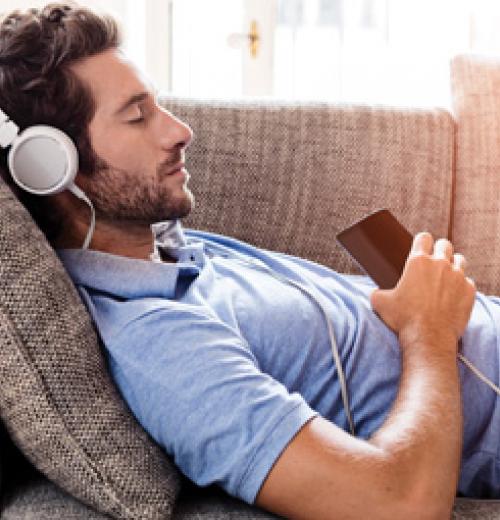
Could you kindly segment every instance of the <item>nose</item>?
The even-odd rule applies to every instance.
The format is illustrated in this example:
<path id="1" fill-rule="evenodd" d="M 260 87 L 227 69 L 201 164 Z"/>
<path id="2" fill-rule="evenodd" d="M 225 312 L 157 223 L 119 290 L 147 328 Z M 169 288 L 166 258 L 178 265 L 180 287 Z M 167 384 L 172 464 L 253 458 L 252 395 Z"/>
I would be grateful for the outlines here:
<path id="1" fill-rule="evenodd" d="M 170 149 L 175 147 L 180 148 L 186 148 L 191 143 L 194 134 L 190 126 L 185 123 L 171 113 L 163 109 L 163 124 L 161 130 L 162 147 L 166 149 Z"/>

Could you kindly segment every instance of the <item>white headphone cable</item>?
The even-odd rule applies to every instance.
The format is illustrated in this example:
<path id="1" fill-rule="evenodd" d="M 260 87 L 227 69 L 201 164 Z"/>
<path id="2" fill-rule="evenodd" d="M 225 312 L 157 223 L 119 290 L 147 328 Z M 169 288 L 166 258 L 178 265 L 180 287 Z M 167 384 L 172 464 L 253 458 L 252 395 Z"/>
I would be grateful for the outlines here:
<path id="1" fill-rule="evenodd" d="M 344 410 L 347 418 L 351 434 L 355 436 L 354 422 L 352 417 L 345 374 L 342 365 L 338 347 L 331 321 L 328 316 L 328 312 L 320 299 L 320 295 L 315 293 L 310 289 L 291 279 L 274 271 L 262 261 L 254 258 L 248 258 L 238 252 L 232 251 L 231 254 L 235 256 L 232 259 L 257 268 L 266 272 L 276 279 L 286 284 L 291 285 L 298 289 L 305 294 L 319 307 L 323 314 L 327 325 L 328 334 L 333 357 L 337 371 L 340 387 Z M 216 249 L 216 245 L 210 244 L 210 248 Z"/>
<path id="2" fill-rule="evenodd" d="M 72 183 L 68 188 L 74 195 L 88 204 L 91 210 L 91 222 L 85 240 L 83 244 L 82 249 L 88 249 L 95 229 L 95 211 L 92 203 L 86 195 L 76 184 Z"/>
<path id="3" fill-rule="evenodd" d="M 324 305 L 320 300 L 320 295 L 314 294 L 313 291 L 299 283 L 275 272 L 261 260 L 246 257 L 242 254 L 235 251 L 231 251 L 232 259 L 257 268 L 266 272 L 275 278 L 287 284 L 294 286 L 309 297 L 314 302 L 319 306 L 325 318 L 327 325 L 331 348 L 338 375 L 344 409 L 347 417 L 351 434 L 355 437 L 355 430 L 350 407 L 347 385 L 346 380 L 341 361 L 338 347 L 332 325 Z M 475 375 L 495 392 L 500 396 L 500 388 L 496 385 L 467 359 L 460 353 L 456 354 L 460 361 L 472 371 Z M 216 245 L 210 244 L 209 248 L 218 249 Z M 222 254 L 227 258 L 227 252 L 222 250 Z"/>
<path id="4" fill-rule="evenodd" d="M 457 356 L 462 363 L 468 367 L 477 377 L 487 385 L 495 392 L 500 396 L 500 388 L 496 385 L 486 376 L 468 360 L 462 354 L 458 353 Z"/>
<path id="5" fill-rule="evenodd" d="M 331 320 L 329 319 L 327 311 L 320 299 L 320 295 L 314 294 L 313 291 L 299 283 L 275 272 L 265 264 L 256 261 L 251 263 L 263 269 L 272 276 L 281 281 L 295 287 L 307 295 L 312 301 L 316 303 L 321 310 L 325 319 L 327 326 L 331 349 L 337 370 L 340 386 L 342 399 L 344 408 L 348 421 L 351 434 L 355 437 L 355 432 L 354 423 L 350 407 L 348 392 L 345 374 L 342 365 L 338 347 L 332 325 Z"/>
<path id="6" fill-rule="evenodd" d="M 320 308 L 324 316 L 327 323 L 331 347 L 338 374 L 344 408 L 349 424 L 351 434 L 355 436 L 354 424 L 350 408 L 346 379 L 341 362 L 339 352 L 331 322 L 329 318 L 326 310 L 322 303 L 312 291 L 298 283 L 290 279 L 275 272 L 264 263 L 255 259 L 249 259 L 240 257 L 245 263 L 253 265 L 262 269 L 281 281 L 294 286 L 309 296 Z M 466 358 L 460 352 L 456 355 L 462 363 L 472 371 L 471 372 L 500 396 L 500 387 L 496 385 L 485 375 Z"/>

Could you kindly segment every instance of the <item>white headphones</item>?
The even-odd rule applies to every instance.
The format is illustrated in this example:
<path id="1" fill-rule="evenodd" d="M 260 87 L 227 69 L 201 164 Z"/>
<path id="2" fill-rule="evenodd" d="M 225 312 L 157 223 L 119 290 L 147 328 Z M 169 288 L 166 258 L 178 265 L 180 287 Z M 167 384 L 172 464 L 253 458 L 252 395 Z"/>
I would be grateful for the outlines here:
<path id="1" fill-rule="evenodd" d="M 78 169 L 78 153 L 75 145 L 69 136 L 60 130 L 51 126 L 41 125 L 32 126 L 19 133 L 19 128 L 0 108 L 0 148 L 11 147 L 8 154 L 8 165 L 12 178 L 19 187 L 28 192 L 37 195 L 52 195 L 67 189 L 90 206 L 92 216 L 90 228 L 82 248 L 88 248 L 95 227 L 95 213 L 92 203 L 81 189 L 74 182 Z"/>

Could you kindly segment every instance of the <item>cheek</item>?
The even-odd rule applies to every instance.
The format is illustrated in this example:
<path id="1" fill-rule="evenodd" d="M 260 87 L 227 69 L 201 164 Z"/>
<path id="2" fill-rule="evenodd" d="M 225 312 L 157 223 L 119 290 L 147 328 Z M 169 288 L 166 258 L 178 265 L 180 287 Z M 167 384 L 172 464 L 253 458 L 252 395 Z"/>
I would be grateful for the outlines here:
<path id="1" fill-rule="evenodd" d="M 94 118 L 89 127 L 89 134 L 92 147 L 96 155 L 108 164 L 110 163 L 117 154 L 117 139 L 116 132 L 99 124 Z"/>
<path id="2" fill-rule="evenodd" d="M 147 169 L 149 160 L 148 155 L 148 150 L 140 138 L 139 132 L 128 130 L 125 126 L 115 127 L 111 125 L 100 125 L 97 123 L 91 123 L 89 130 L 90 130 L 91 143 L 94 151 L 108 166 L 114 169 L 120 169 L 132 171 L 143 170 Z"/>
<path id="3" fill-rule="evenodd" d="M 98 137 L 93 141 L 92 145 L 95 152 L 110 168 L 123 170 L 136 171 L 147 169 L 148 159 L 144 149 L 137 139 L 132 139 L 126 135 L 109 132 L 100 138 Z"/>

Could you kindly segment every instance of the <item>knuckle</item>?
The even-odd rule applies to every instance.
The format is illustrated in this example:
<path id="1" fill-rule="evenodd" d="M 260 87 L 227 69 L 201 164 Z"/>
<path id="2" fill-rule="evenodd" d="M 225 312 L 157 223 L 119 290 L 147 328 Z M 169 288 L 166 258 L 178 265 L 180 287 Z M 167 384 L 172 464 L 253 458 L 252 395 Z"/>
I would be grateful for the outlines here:
<path id="1" fill-rule="evenodd" d="M 431 259 L 426 253 L 420 252 L 414 255 L 408 259 L 408 268 L 416 272 L 425 269 L 427 265 L 429 265 Z"/>
<path id="2" fill-rule="evenodd" d="M 435 254 L 440 255 L 446 255 L 447 257 L 453 253 L 453 247 L 452 243 L 448 240 L 444 238 L 441 238 L 437 241 L 436 241 L 434 250 Z"/>
<path id="3" fill-rule="evenodd" d="M 431 242 L 435 239 L 434 238 L 430 232 L 426 231 L 423 231 L 419 232 L 415 235 L 414 240 L 424 241 Z"/>
<path id="4" fill-rule="evenodd" d="M 442 257 L 438 257 L 432 259 L 437 268 L 438 268 L 442 271 L 451 271 L 452 266 L 448 259 Z"/>
<path id="5" fill-rule="evenodd" d="M 423 252 L 419 252 L 409 257 L 407 261 L 407 265 L 408 267 L 417 266 L 423 262 L 426 256 Z"/>

